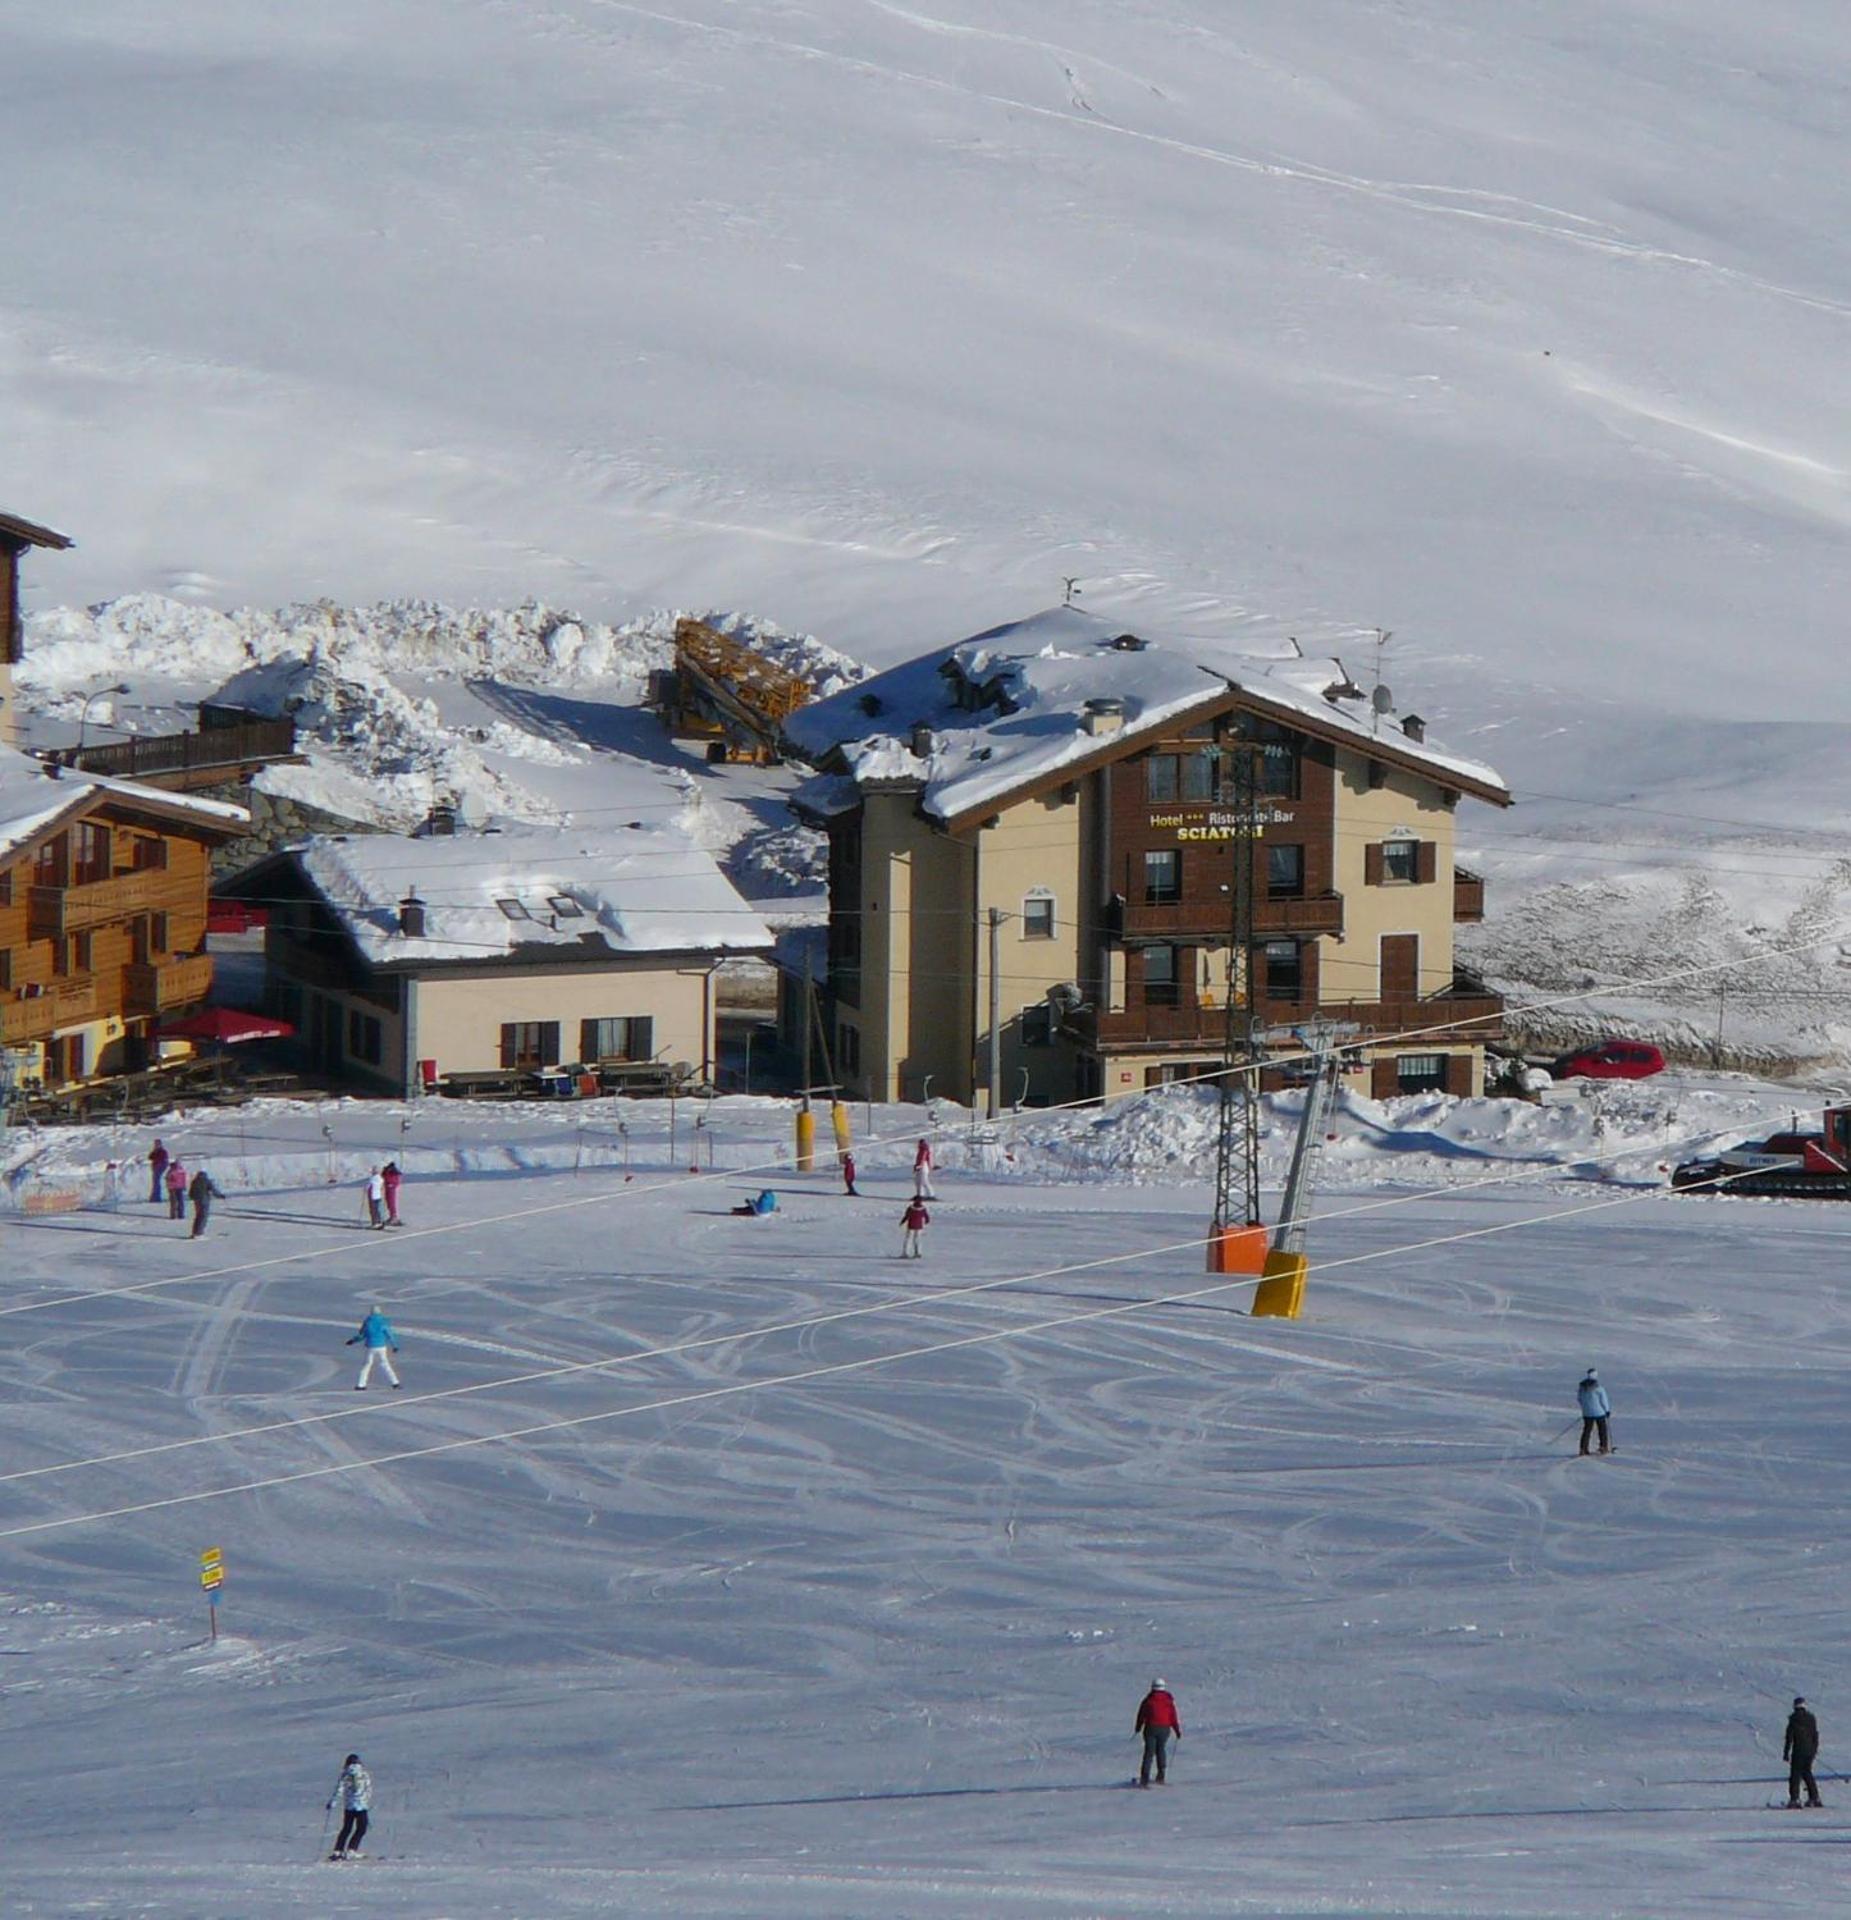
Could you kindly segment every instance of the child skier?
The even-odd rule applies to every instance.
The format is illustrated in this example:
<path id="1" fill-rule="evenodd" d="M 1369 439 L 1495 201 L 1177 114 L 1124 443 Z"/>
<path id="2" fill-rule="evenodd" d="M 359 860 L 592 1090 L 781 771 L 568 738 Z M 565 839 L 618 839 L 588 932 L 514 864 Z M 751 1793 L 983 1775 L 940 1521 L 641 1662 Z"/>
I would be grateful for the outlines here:
<path id="1" fill-rule="evenodd" d="M 909 1257 L 922 1258 L 921 1236 L 924 1228 L 930 1224 L 930 1215 L 922 1200 L 916 1195 L 902 1214 L 903 1238 L 902 1258 Z"/>
<path id="2" fill-rule="evenodd" d="M 398 1208 L 398 1198 L 403 1176 L 401 1171 L 395 1162 L 389 1162 L 382 1170 L 383 1195 L 388 1226 L 396 1226 L 401 1224 Z"/>
<path id="3" fill-rule="evenodd" d="M 375 1167 L 366 1182 L 365 1193 L 370 1225 L 374 1230 L 383 1230 L 385 1223 L 385 1188 L 382 1168 Z"/>
<path id="4" fill-rule="evenodd" d="M 389 1357 L 399 1350 L 396 1334 L 390 1322 L 375 1304 L 364 1319 L 357 1334 L 346 1341 L 347 1345 L 363 1344 L 365 1359 L 355 1390 L 362 1391 L 366 1389 L 375 1364 L 380 1365 L 391 1386 L 396 1390 L 402 1385 Z"/>
<path id="5" fill-rule="evenodd" d="M 188 1177 L 182 1161 L 176 1156 L 167 1166 L 164 1179 L 169 1208 L 169 1219 L 180 1220 L 185 1218 Z"/>
<path id="6" fill-rule="evenodd" d="M 921 1137 L 917 1144 L 914 1167 L 915 1185 L 915 1197 L 919 1199 L 931 1199 L 936 1198 L 932 1183 L 933 1153 L 929 1138 Z"/>
<path id="7" fill-rule="evenodd" d="M 846 1195 L 850 1197 L 859 1197 L 856 1185 L 857 1168 L 853 1153 L 845 1150 L 841 1156 L 841 1171 L 844 1182 Z"/>
<path id="8" fill-rule="evenodd" d="M 1155 1678 L 1138 1709 L 1134 1725 L 1134 1735 L 1142 1735 L 1143 1753 L 1138 1785 L 1148 1789 L 1154 1764 L 1157 1785 L 1165 1785 L 1168 1748 L 1172 1738 L 1180 1741 L 1182 1731 L 1175 1701 L 1162 1678 Z"/>
<path id="9" fill-rule="evenodd" d="M 362 1842 L 369 1828 L 371 1780 L 357 1753 L 349 1753 L 335 1787 L 327 1803 L 330 1810 L 339 1802 L 343 1809 L 343 1820 L 330 1858 L 335 1861 L 363 1857 Z"/>

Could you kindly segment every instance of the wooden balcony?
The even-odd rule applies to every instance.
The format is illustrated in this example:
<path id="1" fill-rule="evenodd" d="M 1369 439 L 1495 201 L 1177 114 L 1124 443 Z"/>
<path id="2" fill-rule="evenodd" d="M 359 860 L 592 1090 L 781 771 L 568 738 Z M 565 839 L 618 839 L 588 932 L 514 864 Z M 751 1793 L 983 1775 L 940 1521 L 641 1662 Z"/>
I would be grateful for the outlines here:
<path id="1" fill-rule="evenodd" d="M 122 919 L 143 911 L 158 911 L 176 904 L 175 882 L 161 869 L 148 869 L 63 887 L 34 885 L 28 891 L 28 939 L 56 938 Z"/>
<path id="2" fill-rule="evenodd" d="M 59 981 L 38 994 L 26 994 L 0 1003 L 0 1044 L 23 1045 L 46 1038 L 59 1030 L 97 1016 L 100 996 L 94 979 Z"/>
<path id="3" fill-rule="evenodd" d="M 129 965 L 123 969 L 124 1011 L 131 1016 L 156 1015 L 203 1001 L 209 992 L 213 976 L 213 962 L 210 954 L 171 958 L 153 963 Z"/>
<path id="4" fill-rule="evenodd" d="M 1481 876 L 1469 870 L 1456 867 L 1454 871 L 1453 894 L 1453 919 L 1455 923 L 1483 921 L 1485 908 L 1485 882 Z"/>
<path id="5" fill-rule="evenodd" d="M 1225 946 L 1228 930 L 1228 906 L 1224 900 L 1209 906 L 1199 903 L 1127 903 L 1122 914 L 1124 937 L 1134 939 L 1191 940 Z M 1259 898 L 1254 903 L 1254 930 L 1261 937 L 1297 934 L 1341 933 L 1344 923 L 1343 895 L 1331 893 L 1291 898 Z"/>
<path id="6" fill-rule="evenodd" d="M 1262 1026 L 1278 1031 L 1314 1018 L 1357 1026 L 1357 1044 L 1372 1044 L 1379 1036 L 1408 1035 L 1410 1048 L 1419 1043 L 1414 1036 L 1435 1045 L 1483 1041 L 1500 1035 L 1504 1000 L 1468 976 L 1460 976 L 1451 990 L 1417 999 L 1365 1002 L 1289 1002 L 1263 998 L 1258 1010 Z M 1128 1009 L 1096 1016 L 1095 1043 L 1102 1047 L 1147 1046 L 1155 1051 L 1185 1048 L 1220 1052 L 1226 1017 L 1220 1004 Z"/>

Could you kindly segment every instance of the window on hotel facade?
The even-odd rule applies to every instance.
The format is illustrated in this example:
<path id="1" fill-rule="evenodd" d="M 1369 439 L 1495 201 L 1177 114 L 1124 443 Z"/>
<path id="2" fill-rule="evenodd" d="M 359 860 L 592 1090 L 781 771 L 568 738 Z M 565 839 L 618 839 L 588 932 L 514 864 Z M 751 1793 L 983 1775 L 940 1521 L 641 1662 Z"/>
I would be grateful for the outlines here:
<path id="1" fill-rule="evenodd" d="M 1265 942 L 1261 948 L 1263 989 L 1265 997 L 1276 1000 L 1295 1001 L 1300 997 L 1304 983 L 1300 948 L 1297 941 L 1290 939 Z"/>
<path id="2" fill-rule="evenodd" d="M 1172 754 L 1153 754 L 1146 762 L 1147 799 L 1153 803 L 1174 802 L 1178 796 L 1178 778 L 1177 757 Z"/>
<path id="3" fill-rule="evenodd" d="M 580 1023 L 579 1059 L 585 1063 L 603 1060 L 646 1061 L 653 1058 L 653 1017 L 646 1016 L 585 1018 Z"/>
<path id="4" fill-rule="evenodd" d="M 1055 898 L 1051 893 L 1037 889 L 1026 896 L 1022 905 L 1023 939 L 1050 940 L 1055 937 Z"/>
<path id="5" fill-rule="evenodd" d="M 1144 896 L 1146 905 L 1174 904 L 1180 901 L 1182 888 L 1181 851 L 1176 849 L 1146 851 L 1144 855 Z"/>
<path id="6" fill-rule="evenodd" d="M 1396 1058 L 1396 1079 L 1398 1091 L 1405 1094 L 1432 1091 L 1446 1091 L 1446 1062 L 1444 1054 L 1432 1053 L 1401 1055 Z"/>
<path id="7" fill-rule="evenodd" d="M 1143 950 L 1143 977 L 1145 1005 L 1159 1007 L 1175 1007 L 1179 1001 L 1177 950 L 1173 945 L 1150 946 Z"/>
<path id="8" fill-rule="evenodd" d="M 1419 844 L 1413 839 L 1397 839 L 1384 842 L 1382 852 L 1384 880 L 1391 883 L 1414 883 L 1418 877 Z"/>
<path id="9" fill-rule="evenodd" d="M 1297 844 L 1269 844 L 1265 847 L 1267 892 L 1270 899 L 1302 898 L 1305 889 L 1304 848 Z"/>
<path id="10" fill-rule="evenodd" d="M 1195 803 L 1210 803 L 1222 798 L 1222 756 L 1216 747 L 1202 746 L 1181 756 L 1181 799 Z"/>
<path id="11" fill-rule="evenodd" d="M 500 1027 L 500 1063 L 503 1068 L 522 1070 L 557 1065 L 560 1059 L 560 1025 L 556 1021 L 502 1023 Z"/>

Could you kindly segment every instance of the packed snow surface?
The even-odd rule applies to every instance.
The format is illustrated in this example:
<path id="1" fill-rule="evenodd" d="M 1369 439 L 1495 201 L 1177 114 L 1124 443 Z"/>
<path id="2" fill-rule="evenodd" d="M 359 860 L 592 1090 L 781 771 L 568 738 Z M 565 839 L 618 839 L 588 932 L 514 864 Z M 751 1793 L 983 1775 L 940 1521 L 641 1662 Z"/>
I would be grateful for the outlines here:
<path id="1" fill-rule="evenodd" d="M 202 1242 L 145 1202 L 150 1130 L 51 1130 L 13 1142 L 7 1164 L 0 1681 L 10 1722 L 0 1786 L 20 1813 L 0 1875 L 9 1914 L 689 1914 L 1720 1915 L 1832 1910 L 1845 1812 L 1786 1815 L 1778 1751 L 1790 1697 L 1811 1696 L 1832 1767 L 1846 1709 L 1832 1690 L 1848 1562 L 1842 1399 L 1851 1332 L 1838 1301 L 1851 1208 L 1669 1196 L 1659 1167 L 1685 1149 L 1787 1119 L 1779 1089 L 1683 1079 L 1518 1109 L 1438 1098 L 1345 1106 L 1317 1222 L 1308 1315 L 1296 1324 L 1245 1318 L 1246 1285 L 1203 1273 L 1205 1096 L 1178 1089 L 1095 1114 L 1019 1116 L 985 1131 L 952 1111 L 854 1111 L 864 1199 L 789 1166 L 790 1109 L 762 1099 L 481 1110 L 445 1103 L 270 1104 L 173 1118 L 160 1137 L 227 1191 Z M 1163 1791 L 1133 1792 L 1132 1710 L 1154 1674 L 1176 1691 L 1186 1732 Z M 376 1783 L 368 1863 L 317 1865 L 335 1773 L 357 1749 Z M 377 1303 L 399 1331 L 404 1392 L 353 1393 L 351 1333 Z M 1573 1385 L 1593 1361 L 1615 1401 L 1615 1458 L 1576 1460 Z M 922 1132 L 939 1150 L 925 1260 L 898 1262 L 899 1214 Z M 367 1231 L 359 1182 L 387 1157 L 406 1168 L 402 1230 Z M 225 1555 L 219 1640 L 208 1643 L 197 1570 L 207 1547 Z M 1269 1107 L 1268 1178 L 1282 1168 L 1294 1102 Z M 767 1220 L 729 1212 L 765 1184 L 782 1200 Z"/>

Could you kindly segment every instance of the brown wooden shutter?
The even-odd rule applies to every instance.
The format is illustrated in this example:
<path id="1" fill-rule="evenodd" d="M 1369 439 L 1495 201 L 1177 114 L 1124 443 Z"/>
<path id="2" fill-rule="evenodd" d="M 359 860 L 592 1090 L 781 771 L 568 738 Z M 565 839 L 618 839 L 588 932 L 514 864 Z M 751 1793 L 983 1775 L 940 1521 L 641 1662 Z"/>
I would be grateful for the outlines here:
<path id="1" fill-rule="evenodd" d="M 511 1023 L 503 1023 L 500 1028 L 500 1063 L 505 1070 L 517 1066 L 517 1055 L 516 1026 Z"/>
<path id="2" fill-rule="evenodd" d="M 582 1018 L 580 1024 L 580 1042 L 578 1058 L 581 1063 L 594 1062 L 599 1056 L 599 1022 L 593 1018 Z"/>
<path id="3" fill-rule="evenodd" d="M 634 1061 L 650 1061 L 654 1057 L 653 1016 L 632 1016 L 629 1023 L 627 1057 Z"/>
<path id="4" fill-rule="evenodd" d="M 1445 1066 L 1447 1094 L 1468 1098 L 1472 1092 L 1472 1055 L 1463 1053 L 1447 1055 Z"/>
<path id="5" fill-rule="evenodd" d="M 1378 1100 L 1394 1096 L 1398 1090 L 1398 1075 L 1396 1061 L 1392 1058 L 1382 1058 L 1373 1062 L 1371 1077 L 1371 1095 Z"/>
<path id="6" fill-rule="evenodd" d="M 560 1042 L 560 1023 L 555 1021 L 541 1023 L 540 1030 L 541 1048 L 539 1066 L 553 1066 L 559 1064 L 561 1059 Z"/>
<path id="7" fill-rule="evenodd" d="M 1384 884 L 1384 850 L 1381 843 L 1371 843 L 1365 847 L 1365 885 L 1378 886 Z"/>
<path id="8" fill-rule="evenodd" d="M 1417 844 L 1416 869 L 1416 880 L 1420 883 L 1433 883 L 1437 876 L 1437 843 L 1422 841 Z"/>

